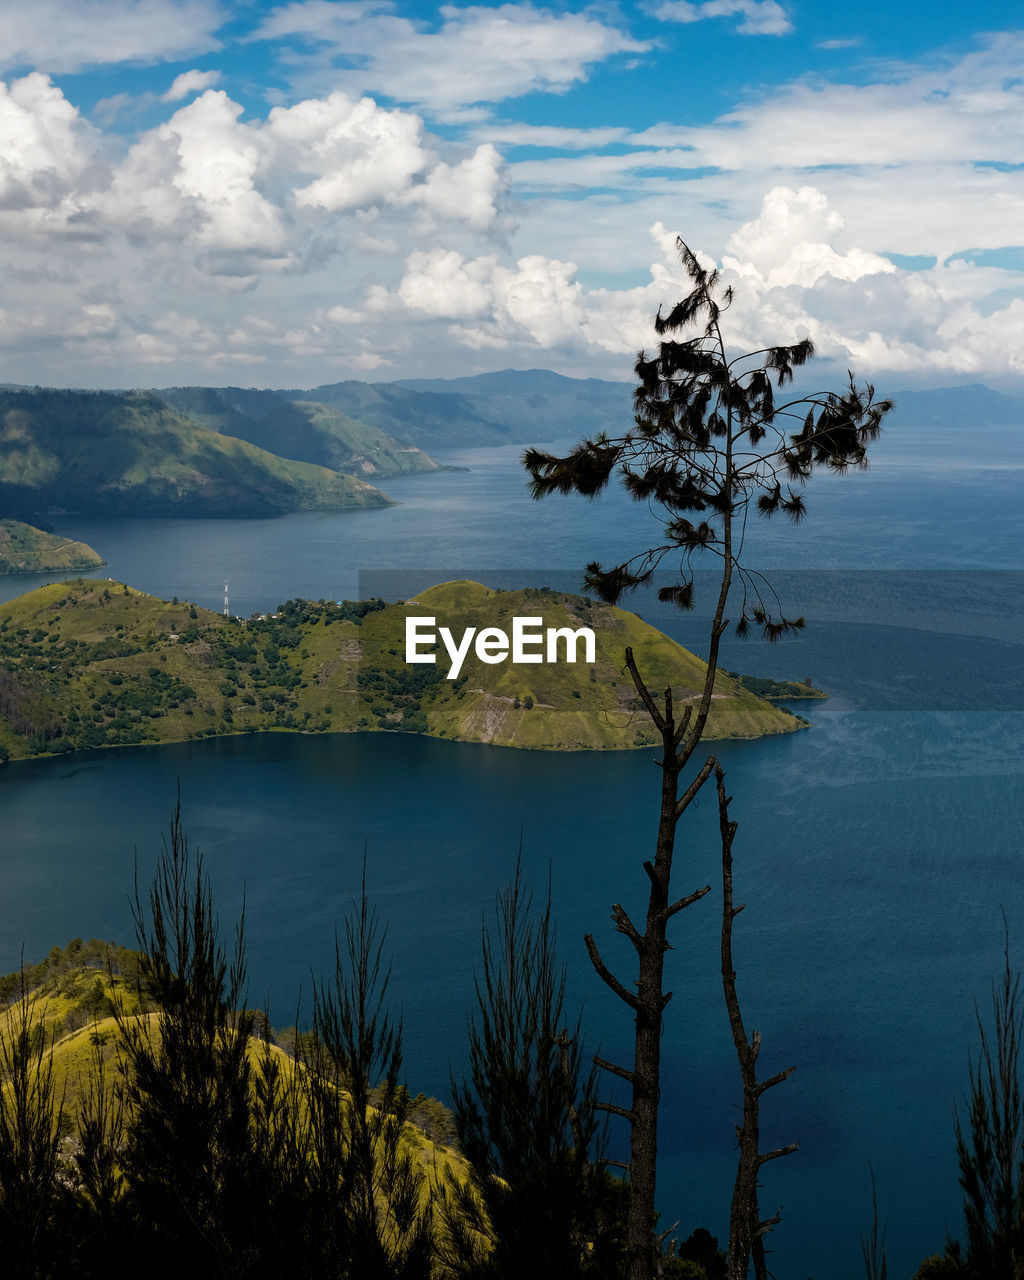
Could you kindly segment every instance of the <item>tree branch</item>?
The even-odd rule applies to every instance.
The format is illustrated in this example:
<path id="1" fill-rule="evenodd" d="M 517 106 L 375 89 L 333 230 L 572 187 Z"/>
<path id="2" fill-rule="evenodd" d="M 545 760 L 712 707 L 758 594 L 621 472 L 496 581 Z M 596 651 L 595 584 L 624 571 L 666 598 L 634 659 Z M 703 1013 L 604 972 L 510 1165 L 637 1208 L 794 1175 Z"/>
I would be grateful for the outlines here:
<path id="1" fill-rule="evenodd" d="M 639 932 L 621 904 L 615 903 L 612 908 L 612 918 L 616 925 L 616 929 L 630 939 L 638 953 L 645 947 L 645 938 Z"/>
<path id="2" fill-rule="evenodd" d="M 631 1109 L 624 1108 L 612 1103 L 603 1101 L 599 1101 L 594 1103 L 595 1110 L 599 1110 L 622 1117 L 630 1121 L 633 1119 L 633 1113 Z"/>
<path id="3" fill-rule="evenodd" d="M 796 1066 L 791 1066 L 759 1083 L 758 1088 L 760 1094 L 782 1082 L 795 1072 Z"/>
<path id="4" fill-rule="evenodd" d="M 596 1055 L 592 1059 L 596 1066 L 630 1082 L 635 1078 L 634 1072 L 603 1059 Z"/>
<path id="5" fill-rule="evenodd" d="M 798 1150 L 800 1145 L 799 1143 L 791 1143 L 784 1147 L 780 1148 L 774 1149 L 766 1153 L 761 1153 L 758 1158 L 759 1165 L 763 1165 L 769 1161 L 792 1153 Z"/>
<path id="6" fill-rule="evenodd" d="M 625 661 L 639 695 L 660 732 L 664 732 L 667 722 L 661 713 L 640 674 L 634 659 L 632 647 L 627 647 L 625 651 Z"/>
<path id="7" fill-rule="evenodd" d="M 710 890 L 710 884 L 697 890 L 667 907 L 662 914 L 663 919 L 667 920 L 690 905 L 704 897 Z"/>
<path id="8" fill-rule="evenodd" d="M 626 1003 L 634 1010 L 638 1009 L 639 1003 L 637 996 L 626 988 L 608 969 L 601 957 L 592 935 L 587 934 L 584 939 L 588 954 L 597 973 L 608 986 Z"/>
<path id="9" fill-rule="evenodd" d="M 706 782 L 717 763 L 716 758 L 712 756 L 708 758 L 703 767 L 677 802 L 675 809 L 676 818 L 680 817 Z"/>

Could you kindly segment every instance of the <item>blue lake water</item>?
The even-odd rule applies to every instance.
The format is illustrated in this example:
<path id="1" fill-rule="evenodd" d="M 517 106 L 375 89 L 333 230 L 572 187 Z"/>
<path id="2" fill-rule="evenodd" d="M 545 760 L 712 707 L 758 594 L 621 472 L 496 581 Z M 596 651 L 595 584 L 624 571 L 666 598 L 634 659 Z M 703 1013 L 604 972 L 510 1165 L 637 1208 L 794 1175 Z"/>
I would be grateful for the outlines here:
<path id="1" fill-rule="evenodd" d="M 764 1141 L 801 1142 L 800 1153 L 765 1167 L 762 1208 L 784 1210 L 771 1267 L 779 1277 L 849 1278 L 862 1273 L 857 1233 L 870 1227 L 870 1160 L 889 1227 L 890 1275 L 904 1277 L 960 1223 L 951 1108 L 963 1091 L 977 995 L 983 1001 L 1002 958 L 1001 907 L 1006 909 L 1015 957 L 1024 955 L 1021 847 L 1024 645 L 1022 436 L 1008 427 L 964 445 L 963 433 L 932 427 L 889 436 L 870 471 L 812 485 L 806 524 L 751 529 L 751 562 L 771 569 L 787 608 L 808 614 L 808 631 L 775 647 L 730 640 L 724 662 L 734 669 L 812 679 L 830 690 L 830 702 L 800 705 L 816 727 L 783 739 L 715 745 L 735 798 L 737 898 L 749 902 L 735 929 L 746 1024 L 762 1030 L 764 1072 L 796 1063 L 795 1076 L 764 1099 Z M 511 871 L 522 832 L 525 868 L 539 892 L 551 877 L 562 950 L 591 1041 L 608 1057 L 628 1056 L 629 1019 L 589 970 L 580 936 L 593 930 L 612 968 L 629 974 L 629 958 L 607 919 L 613 900 L 639 912 L 656 811 L 657 772 L 648 753 L 545 755 L 404 737 L 266 735 L 8 765 L 0 773 L 4 897 L 0 907 L 0 968 L 6 971 L 79 934 L 132 940 L 128 899 L 136 850 L 142 884 L 154 862 L 180 779 L 187 827 L 206 856 L 225 925 L 246 897 L 252 999 L 269 998 L 276 1023 L 292 1022 L 300 988 L 333 962 L 334 933 L 357 886 L 365 846 L 370 893 L 389 926 L 394 995 L 403 1007 L 410 1086 L 446 1096 L 449 1068 L 460 1069 L 482 918 Z M 639 547 L 654 525 L 649 512 L 618 499 L 529 501 L 514 450 L 481 450 L 446 458 L 473 470 L 397 480 L 388 487 L 401 505 L 381 512 L 296 515 L 275 521 L 119 522 L 64 520 L 60 530 L 93 543 L 110 561 L 105 573 L 152 592 L 220 608 L 226 576 L 236 613 L 270 608 L 292 596 L 352 597 L 378 571 L 525 573 L 541 580 Z M 680 917 L 669 962 L 659 1199 L 666 1221 L 726 1233 L 738 1088 L 718 982 L 715 894 Z M 681 892 L 717 880 L 716 813 L 709 794 L 682 830 L 676 880 Z M 698 648 L 699 623 L 640 600 L 637 609 Z M 5 599 L 36 583 L 5 579 Z"/>

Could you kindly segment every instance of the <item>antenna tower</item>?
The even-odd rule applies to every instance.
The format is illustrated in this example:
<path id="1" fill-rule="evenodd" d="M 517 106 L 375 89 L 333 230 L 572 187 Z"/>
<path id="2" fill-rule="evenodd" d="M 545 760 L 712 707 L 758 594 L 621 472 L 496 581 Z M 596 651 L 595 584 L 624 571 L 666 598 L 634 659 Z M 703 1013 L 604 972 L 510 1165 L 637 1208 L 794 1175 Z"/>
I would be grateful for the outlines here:
<path id="1" fill-rule="evenodd" d="M 229 617 L 229 585 L 227 580 L 225 580 L 224 589 L 224 603 L 223 612 L 225 617 Z"/>

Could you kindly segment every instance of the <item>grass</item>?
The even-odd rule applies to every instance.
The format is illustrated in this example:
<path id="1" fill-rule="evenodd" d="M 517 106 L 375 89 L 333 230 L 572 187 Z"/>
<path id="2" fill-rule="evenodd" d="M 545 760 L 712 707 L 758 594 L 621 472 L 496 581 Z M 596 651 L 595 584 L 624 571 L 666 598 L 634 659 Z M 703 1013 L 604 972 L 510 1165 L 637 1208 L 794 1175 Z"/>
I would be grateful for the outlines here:
<path id="1" fill-rule="evenodd" d="M 119 1074 L 118 1023 L 112 1011 L 116 1005 L 128 1019 L 157 1016 L 143 1012 L 134 982 L 138 953 L 95 940 L 85 944 L 77 938 L 66 949 L 54 948 L 43 962 L 17 973 L 0 978 L 0 1042 L 17 1034 L 21 1016 L 20 1004 L 23 987 L 33 1033 L 40 1035 L 53 1070 L 54 1096 L 63 1100 L 64 1130 L 72 1133 L 102 1065 L 105 1089 L 112 1093 Z M 428 1188 L 442 1182 L 450 1169 L 463 1179 L 467 1174 L 464 1160 L 450 1145 L 454 1141 L 451 1115 L 439 1101 L 419 1095 L 411 1103 L 410 1120 L 403 1133 L 404 1145 L 424 1171 Z M 298 1086 L 293 1074 L 306 1069 L 276 1044 L 251 1040 L 247 1051 L 254 1071 L 265 1051 L 278 1059 L 287 1087 Z M 306 1113 L 300 1101 L 299 1117 Z"/>

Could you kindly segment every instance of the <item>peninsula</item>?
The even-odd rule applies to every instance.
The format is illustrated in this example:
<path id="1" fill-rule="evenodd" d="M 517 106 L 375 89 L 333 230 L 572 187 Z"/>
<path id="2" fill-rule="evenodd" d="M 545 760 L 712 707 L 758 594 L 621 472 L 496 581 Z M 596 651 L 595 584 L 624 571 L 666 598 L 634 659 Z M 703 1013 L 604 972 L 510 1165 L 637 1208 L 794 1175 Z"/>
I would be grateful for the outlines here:
<path id="1" fill-rule="evenodd" d="M 706 664 L 631 612 L 544 588 L 500 592 L 472 582 L 443 583 L 403 603 L 289 600 L 272 617 L 229 618 L 176 599 L 168 602 L 112 580 L 80 580 L 41 587 L 0 607 L 0 758 L 18 759 L 88 748 L 172 742 L 255 731 L 344 732 L 409 732 L 453 740 L 544 750 L 601 750 L 651 747 L 657 736 L 624 668 L 623 651 L 630 645 L 648 681 L 660 689 L 672 685 L 676 704 L 699 698 Z M 406 619 L 426 614 L 442 617 L 452 628 L 510 628 L 513 617 L 533 616 L 550 628 L 591 628 L 597 640 L 593 661 L 531 665 L 491 665 L 470 652 L 457 679 L 448 679 L 446 665 L 405 662 Z M 739 679 L 718 673 L 707 737 L 754 738 L 797 730 L 807 722 L 745 689 Z"/>
<path id="2" fill-rule="evenodd" d="M 90 570 L 102 566 L 106 561 L 87 544 L 50 533 L 13 519 L 2 519 L 0 523 L 0 574 L 37 573 Z"/>

